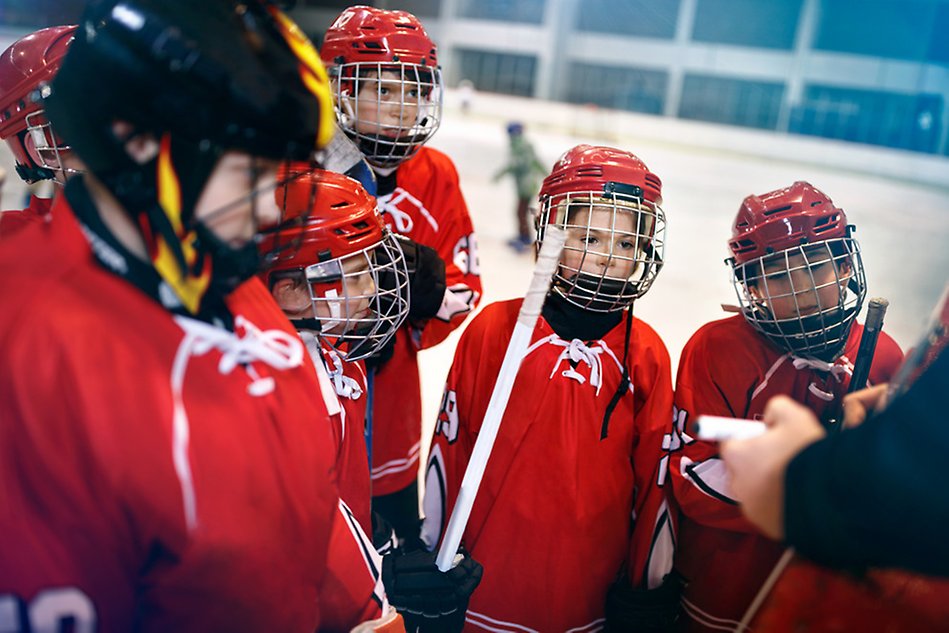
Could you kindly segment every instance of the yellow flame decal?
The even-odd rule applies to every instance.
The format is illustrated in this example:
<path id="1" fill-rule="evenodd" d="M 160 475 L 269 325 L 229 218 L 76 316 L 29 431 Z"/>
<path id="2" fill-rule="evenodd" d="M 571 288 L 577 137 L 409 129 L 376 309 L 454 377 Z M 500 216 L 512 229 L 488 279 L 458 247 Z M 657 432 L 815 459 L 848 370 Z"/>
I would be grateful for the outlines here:
<path id="1" fill-rule="evenodd" d="M 181 198 L 180 183 L 171 158 L 171 137 L 166 133 L 161 141 L 157 164 L 157 178 L 159 202 L 180 241 L 186 264 L 186 270 L 180 269 L 172 249 L 161 234 L 156 234 L 156 248 L 153 258 L 154 267 L 160 275 L 173 289 L 188 311 L 193 314 L 197 313 L 202 298 L 206 292 L 211 278 L 210 262 L 206 262 L 200 276 L 194 276 L 190 272 L 194 267 L 199 256 L 194 246 L 195 234 L 192 230 L 185 234 L 181 219 Z"/>
<path id="2" fill-rule="evenodd" d="M 320 107 L 320 118 L 316 142 L 317 149 L 324 147 L 331 141 L 335 128 L 335 117 L 332 116 L 333 106 L 331 91 L 327 74 L 315 48 L 296 23 L 276 7 L 270 6 L 269 10 L 276 22 L 284 38 L 293 52 L 300 62 L 299 70 L 303 83 L 318 100 Z"/>

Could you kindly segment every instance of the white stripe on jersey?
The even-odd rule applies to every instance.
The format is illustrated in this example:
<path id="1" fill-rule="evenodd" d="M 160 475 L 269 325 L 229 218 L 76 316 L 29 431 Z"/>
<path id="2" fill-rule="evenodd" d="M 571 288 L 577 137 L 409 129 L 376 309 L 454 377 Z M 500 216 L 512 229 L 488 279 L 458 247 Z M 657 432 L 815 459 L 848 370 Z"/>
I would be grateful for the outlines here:
<path id="1" fill-rule="evenodd" d="M 374 587 L 373 591 L 374 597 L 380 606 L 383 614 L 388 613 L 388 605 L 382 578 L 382 557 L 376 552 L 371 540 L 365 533 L 354 516 L 351 510 L 342 499 L 338 499 L 338 509 L 345 523 L 349 529 L 361 552 L 368 571 L 374 580 Z"/>
<path id="2" fill-rule="evenodd" d="M 516 633 L 520 632 L 529 633 L 540 633 L 536 630 L 514 623 L 495 619 L 479 613 L 468 610 L 466 614 L 466 622 L 483 629 L 500 633 Z"/>
<path id="3" fill-rule="evenodd" d="M 728 477 L 724 463 L 720 458 L 710 458 L 701 462 L 695 462 L 688 458 L 683 456 L 680 463 L 680 473 L 698 489 L 708 496 L 722 500 L 736 503 L 730 490 Z"/>
<path id="4" fill-rule="evenodd" d="M 371 479 L 374 480 L 390 474 L 407 470 L 417 463 L 419 458 L 420 442 L 417 442 L 410 450 L 407 457 L 389 461 L 372 469 L 371 474 Z"/>
<path id="5" fill-rule="evenodd" d="M 594 633 L 604 630 L 605 618 L 600 618 L 590 623 L 589 624 L 567 630 L 565 633 Z"/>
<path id="6" fill-rule="evenodd" d="M 756 388 L 753 392 L 749 402 L 753 401 L 767 386 L 771 377 L 777 370 L 790 356 L 790 354 L 784 354 L 775 361 L 771 368 L 767 371 L 763 381 Z"/>
<path id="7" fill-rule="evenodd" d="M 684 597 L 682 597 L 682 604 L 687 615 L 693 620 L 710 629 L 728 631 L 734 631 L 741 624 L 739 621 L 730 619 L 717 617 L 707 613 L 701 609 Z"/>
<path id="8" fill-rule="evenodd" d="M 445 511 L 447 503 L 447 494 L 446 485 L 447 477 L 445 464 L 440 445 L 434 444 L 431 451 L 426 469 L 425 486 L 425 492 L 423 500 L 423 508 L 424 518 L 422 524 L 420 536 L 428 549 L 433 550 L 440 541 L 445 520 Z"/>

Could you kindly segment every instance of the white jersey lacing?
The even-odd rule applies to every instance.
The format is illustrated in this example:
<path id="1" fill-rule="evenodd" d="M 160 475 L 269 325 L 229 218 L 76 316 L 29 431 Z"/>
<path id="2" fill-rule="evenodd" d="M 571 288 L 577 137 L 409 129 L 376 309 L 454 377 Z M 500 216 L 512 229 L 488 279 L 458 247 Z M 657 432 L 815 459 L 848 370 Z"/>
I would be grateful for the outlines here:
<path id="1" fill-rule="evenodd" d="M 548 378 L 552 379 L 564 361 L 568 361 L 568 368 L 562 371 L 561 375 L 582 384 L 586 382 L 587 378 L 578 372 L 575 367 L 582 361 L 590 368 L 590 385 L 595 388 L 598 396 L 602 385 L 602 362 L 600 357 L 604 352 L 613 360 L 620 372 L 622 372 L 622 364 L 606 343 L 602 340 L 597 340 L 589 346 L 579 339 L 574 339 L 567 341 L 555 334 L 551 334 L 531 344 L 525 352 L 525 358 L 532 352 L 544 344 L 549 344 L 563 348 Z M 629 391 L 634 390 L 630 383 Z"/>
<path id="2" fill-rule="evenodd" d="M 190 426 L 183 400 L 183 384 L 190 358 L 203 355 L 215 349 L 221 352 L 217 370 L 223 375 L 228 375 L 239 365 L 243 365 L 251 381 L 247 388 L 248 395 L 259 397 L 272 393 L 276 385 L 273 377 L 260 377 L 250 363 L 258 361 L 280 371 L 300 366 L 303 360 L 303 346 L 299 338 L 282 330 L 262 331 L 241 315 L 235 318 L 235 330 L 243 330 L 243 335 L 188 317 L 174 316 L 175 321 L 185 334 L 175 355 L 170 378 L 173 400 L 173 419 L 172 452 L 174 466 L 181 487 L 186 523 L 190 531 L 198 526 L 197 507 L 189 456 Z"/>

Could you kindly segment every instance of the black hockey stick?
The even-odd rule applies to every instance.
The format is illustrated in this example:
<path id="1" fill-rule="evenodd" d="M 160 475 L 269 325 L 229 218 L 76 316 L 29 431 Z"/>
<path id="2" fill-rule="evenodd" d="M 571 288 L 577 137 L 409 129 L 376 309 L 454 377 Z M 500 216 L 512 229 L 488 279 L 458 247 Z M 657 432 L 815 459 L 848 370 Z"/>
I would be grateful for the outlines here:
<path id="1" fill-rule="evenodd" d="M 849 385 L 846 394 L 866 388 L 879 335 L 882 329 L 884 317 L 889 304 L 885 298 L 872 298 L 869 302 L 863 331 L 854 364 Z M 832 433 L 838 433 L 843 425 L 843 398 L 833 406 L 831 415 L 826 418 L 826 427 Z"/>

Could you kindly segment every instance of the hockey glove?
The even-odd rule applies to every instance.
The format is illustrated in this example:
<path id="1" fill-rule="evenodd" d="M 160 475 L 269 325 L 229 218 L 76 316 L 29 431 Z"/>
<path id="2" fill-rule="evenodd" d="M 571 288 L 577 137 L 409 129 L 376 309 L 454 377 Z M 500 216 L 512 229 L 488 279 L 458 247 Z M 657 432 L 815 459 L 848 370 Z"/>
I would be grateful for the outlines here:
<path id="1" fill-rule="evenodd" d="M 448 572 L 442 573 L 435 565 L 436 552 L 418 550 L 408 553 L 398 550 L 383 558 L 383 580 L 389 603 L 401 613 L 408 633 L 458 633 L 463 629 L 469 597 L 480 583 L 483 571 L 482 566 L 463 551 L 458 554 L 464 557 Z"/>
<path id="2" fill-rule="evenodd" d="M 629 578 L 624 574 L 610 588 L 607 595 L 606 610 L 606 631 L 611 632 L 635 631 L 645 633 L 658 633 L 670 630 L 680 615 L 680 600 L 683 583 L 681 578 L 674 572 L 665 576 L 661 585 L 653 590 L 643 590 L 633 589 Z"/>
<path id="3" fill-rule="evenodd" d="M 415 322 L 428 320 L 437 314 L 442 304 L 446 289 L 446 270 L 445 263 L 434 249 L 398 235 L 409 273 L 410 299 L 408 318 Z"/>

